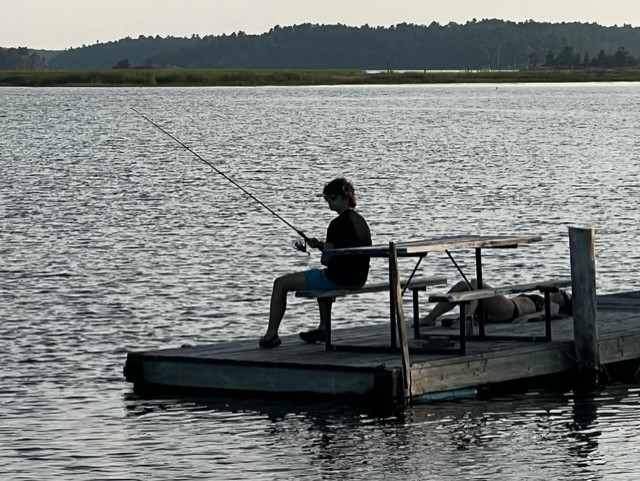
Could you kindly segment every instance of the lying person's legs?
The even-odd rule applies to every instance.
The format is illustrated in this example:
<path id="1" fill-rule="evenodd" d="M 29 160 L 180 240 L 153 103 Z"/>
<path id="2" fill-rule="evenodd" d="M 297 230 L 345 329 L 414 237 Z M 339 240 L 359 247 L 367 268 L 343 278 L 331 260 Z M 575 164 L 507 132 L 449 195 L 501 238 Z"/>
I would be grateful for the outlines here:
<path id="1" fill-rule="evenodd" d="M 445 302 L 439 302 L 434 307 L 430 313 L 428 314 L 420 321 L 420 325 L 425 326 L 432 326 L 436 324 L 436 321 L 439 317 L 455 308 L 456 304 Z M 475 279 L 472 279 L 470 283 L 471 285 L 471 289 L 465 281 L 461 281 L 456 284 L 448 291 L 449 293 L 456 292 L 460 292 L 472 290 L 477 290 L 477 283 Z M 473 315 L 478 302 L 474 301 L 467 306 L 467 315 Z"/>

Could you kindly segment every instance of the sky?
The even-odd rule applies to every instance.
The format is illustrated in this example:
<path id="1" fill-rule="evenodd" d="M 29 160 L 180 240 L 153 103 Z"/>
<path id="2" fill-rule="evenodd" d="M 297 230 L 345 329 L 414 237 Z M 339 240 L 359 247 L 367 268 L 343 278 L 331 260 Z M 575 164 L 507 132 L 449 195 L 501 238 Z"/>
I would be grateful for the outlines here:
<path id="1" fill-rule="evenodd" d="M 603 25 L 625 25 L 640 26 L 640 0 L 372 0 L 86 0 L 2 0 L 1 9 L 5 20 L 0 31 L 0 46 L 56 50 L 144 35 L 163 36 L 219 35 L 242 31 L 249 34 L 265 33 L 275 25 L 285 26 L 303 23 L 388 26 L 404 22 L 427 25 L 433 21 L 443 24 L 451 22 L 463 23 L 474 18 L 478 20 L 489 18 L 517 21 L 530 20 L 556 22 L 596 22 Z"/>

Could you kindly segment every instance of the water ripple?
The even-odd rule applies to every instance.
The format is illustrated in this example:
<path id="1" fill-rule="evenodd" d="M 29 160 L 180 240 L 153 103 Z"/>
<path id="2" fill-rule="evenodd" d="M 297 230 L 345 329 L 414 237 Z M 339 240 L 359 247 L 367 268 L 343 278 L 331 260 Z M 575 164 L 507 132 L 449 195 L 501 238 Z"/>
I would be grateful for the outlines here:
<path id="1" fill-rule="evenodd" d="M 266 323 L 271 282 L 275 275 L 319 265 L 317 257 L 297 254 L 292 248 L 295 233 L 129 109 L 138 107 L 299 228 L 320 238 L 332 216 L 318 195 L 325 181 L 342 174 L 355 180 L 360 209 L 370 221 L 375 242 L 462 233 L 542 233 L 545 241 L 520 250 L 486 253 L 486 278 L 508 282 L 569 275 L 567 225 L 585 224 L 595 226 L 599 291 L 638 290 L 638 190 L 640 109 L 635 84 L 586 85 L 439 86 L 171 89 L 0 89 L 0 302 L 2 306 L 0 365 L 0 473 L 3 479 L 372 479 L 470 479 L 570 480 L 635 479 L 639 446 L 640 392 L 633 386 L 614 387 L 585 400 L 569 394 L 541 393 L 413 408 L 401 413 L 373 413 L 327 403 L 307 407 L 266 400 L 141 399 L 132 394 L 121 373 L 127 351 L 257 337 Z M 336 322 L 346 326 L 381 322 L 387 315 L 386 302 L 375 295 L 336 305 Z M 282 330 L 293 333 L 316 322 L 316 308 L 297 299 L 291 302 Z M 423 274 L 456 277 L 446 258 L 435 256 L 423 264 Z M 373 261 L 371 280 L 386 280 L 385 264 Z M 459 263 L 466 270 L 473 268 L 473 254 L 459 253 Z M 401 267 L 409 273 L 413 263 L 401 258 Z"/>

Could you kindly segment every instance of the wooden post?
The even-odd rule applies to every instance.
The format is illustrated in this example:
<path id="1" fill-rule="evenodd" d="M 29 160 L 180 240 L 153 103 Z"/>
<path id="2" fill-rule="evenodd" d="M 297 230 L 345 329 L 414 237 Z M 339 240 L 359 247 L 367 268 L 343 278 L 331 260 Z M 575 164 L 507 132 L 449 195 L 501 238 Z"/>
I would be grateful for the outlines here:
<path id="1" fill-rule="evenodd" d="M 581 383 L 583 388 L 591 389 L 597 386 L 600 367 L 596 310 L 594 228 L 587 228 L 569 227 L 570 260 L 571 264 L 573 316 L 575 351 Z"/>
<path id="2" fill-rule="evenodd" d="M 402 360 L 403 388 L 403 401 L 405 405 L 411 400 L 411 368 L 409 354 L 408 342 L 403 305 L 402 294 L 397 258 L 397 254 L 396 247 L 394 242 L 390 242 L 389 257 L 390 288 L 392 291 L 392 296 L 394 304 L 393 309 L 396 315 L 396 320 Z"/>
<path id="3" fill-rule="evenodd" d="M 482 266 L 482 248 L 475 248 L 476 270 L 477 289 L 482 289 L 484 285 Z M 477 310 L 479 322 L 479 337 L 484 338 L 486 335 L 485 330 L 486 314 L 484 306 L 484 299 L 478 300 Z M 473 337 L 473 318 L 470 324 L 470 329 L 466 330 Z M 460 322 L 463 322 L 462 318 Z"/>
<path id="4" fill-rule="evenodd" d="M 394 350 L 397 346 L 397 330 L 396 307 L 396 299 L 397 293 L 394 287 L 393 278 L 393 273 L 390 263 L 389 274 L 389 291 L 390 295 L 389 299 L 390 327 L 390 347 Z"/>

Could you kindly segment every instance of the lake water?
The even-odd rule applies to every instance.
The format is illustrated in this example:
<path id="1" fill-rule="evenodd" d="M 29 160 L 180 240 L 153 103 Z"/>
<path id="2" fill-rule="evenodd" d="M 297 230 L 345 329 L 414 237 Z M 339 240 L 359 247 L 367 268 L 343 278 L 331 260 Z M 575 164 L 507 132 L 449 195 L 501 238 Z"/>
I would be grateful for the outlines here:
<path id="1" fill-rule="evenodd" d="M 137 479 L 405 479 L 636 480 L 640 462 L 640 385 L 611 385 L 592 395 L 578 396 L 569 390 L 536 390 L 485 399 L 416 406 L 399 413 L 377 413 L 332 403 L 292 404 L 272 400 L 137 398 L 122 376 L 127 351 L 259 337 L 265 326 L 273 276 L 318 265 L 319 258 L 294 251 L 295 232 L 136 114 L 132 106 L 151 117 L 298 228 L 321 238 L 333 215 L 318 196 L 325 182 L 341 174 L 355 181 L 360 209 L 371 225 L 375 243 L 463 233 L 517 234 L 541 233 L 544 241 L 528 247 L 485 255 L 486 279 L 508 282 L 569 275 L 567 225 L 591 225 L 596 228 L 597 284 L 600 293 L 640 289 L 639 258 L 640 89 L 634 84 L 497 85 L 262 88 L 0 89 L 0 475 L 3 480 L 50 479 L 88 480 Z M 383 322 L 388 312 L 383 297 L 337 303 L 334 316 L 342 326 Z M 292 300 L 280 332 L 292 334 L 317 322 L 316 306 L 306 301 Z M 434 257 L 423 263 L 422 274 L 457 277 L 445 258 Z M 373 262 L 370 280 L 385 280 L 385 264 Z M 472 269 L 472 255 L 459 253 L 463 269 Z M 401 259 L 402 270 L 410 271 L 412 262 Z"/>

